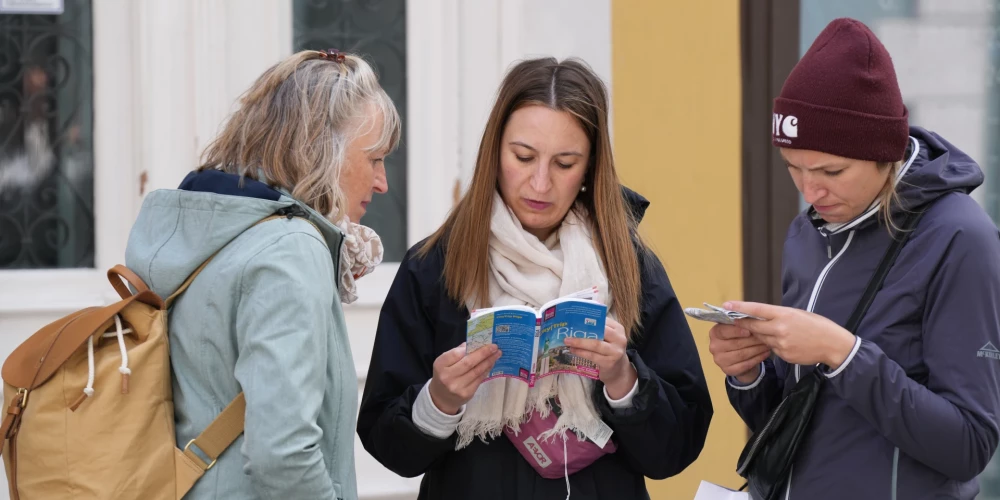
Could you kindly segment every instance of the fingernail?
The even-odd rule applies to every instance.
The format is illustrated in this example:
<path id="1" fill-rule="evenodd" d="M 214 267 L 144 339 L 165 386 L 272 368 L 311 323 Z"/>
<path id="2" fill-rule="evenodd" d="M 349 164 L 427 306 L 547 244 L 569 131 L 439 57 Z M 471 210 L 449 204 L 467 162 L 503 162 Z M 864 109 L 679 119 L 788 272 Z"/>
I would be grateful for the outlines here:
<path id="1" fill-rule="evenodd" d="M 733 307 L 733 303 L 731 302 L 726 302 L 723 304 L 723 308 L 728 309 L 732 309 Z"/>
<path id="2" fill-rule="evenodd" d="M 748 336 L 750 335 L 750 331 L 746 329 L 742 329 L 741 332 L 744 336 Z"/>
<path id="3" fill-rule="evenodd" d="M 497 352 L 499 348 L 498 347 L 497 345 L 493 344 L 490 346 L 491 352 Z"/>

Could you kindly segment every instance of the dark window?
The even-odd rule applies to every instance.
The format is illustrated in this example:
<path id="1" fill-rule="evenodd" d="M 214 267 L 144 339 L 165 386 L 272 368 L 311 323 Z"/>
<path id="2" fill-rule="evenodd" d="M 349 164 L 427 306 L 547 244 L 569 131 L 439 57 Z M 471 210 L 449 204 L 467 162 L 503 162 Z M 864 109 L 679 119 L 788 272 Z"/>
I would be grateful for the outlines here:
<path id="1" fill-rule="evenodd" d="M 65 12 L 60 15 L 0 14 L 0 269 L 85 268 L 94 266 L 92 21 L 90 0 L 65 1 Z"/>

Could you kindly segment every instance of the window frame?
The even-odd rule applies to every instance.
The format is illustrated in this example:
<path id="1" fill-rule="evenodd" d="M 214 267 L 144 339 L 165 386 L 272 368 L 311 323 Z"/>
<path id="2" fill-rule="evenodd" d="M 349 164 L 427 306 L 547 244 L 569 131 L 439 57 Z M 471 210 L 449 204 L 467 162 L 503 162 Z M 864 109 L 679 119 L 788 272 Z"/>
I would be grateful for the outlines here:
<path id="1" fill-rule="evenodd" d="M 158 188 L 172 188 L 189 171 L 244 87 L 233 80 L 243 80 L 292 51 L 291 1 L 248 0 L 276 12 L 275 30 L 269 35 L 254 32 L 253 26 L 244 28 L 227 5 L 171 2 L 166 5 L 119 4 L 105 0 L 93 0 L 94 145 L 95 268 L 0 270 L 0 315 L 61 314 L 86 306 L 105 304 L 117 298 L 104 278 L 107 269 L 123 261 L 128 235 L 145 193 Z M 407 52 L 420 55 L 420 64 L 407 64 L 407 87 L 409 126 L 405 127 L 409 151 L 407 193 L 407 244 L 408 248 L 436 230 L 454 204 L 459 182 L 458 7 L 454 0 L 407 0 Z M 400 263 L 386 262 L 359 283 L 359 298 L 354 307 L 379 307 L 384 300 Z M 252 50 L 250 60 L 231 60 L 235 48 L 226 39 L 255 37 L 274 48 L 268 54 Z M 194 109 L 181 109 L 158 95 L 163 86 L 184 87 L 175 92 L 189 98 Z M 171 52 L 166 31 L 187 25 L 194 29 L 196 40 L 187 39 Z M 195 51 L 195 45 L 223 47 L 222 52 Z M 164 152 L 166 141 L 176 142 L 180 151 Z"/>
<path id="2" fill-rule="evenodd" d="M 83 307 L 106 303 L 117 296 L 106 283 L 105 270 L 113 266 L 124 253 L 131 218 L 138 201 L 129 176 L 120 173 L 132 171 L 136 129 L 122 124 L 133 123 L 132 88 L 133 68 L 130 46 L 133 29 L 128 9 L 119 9 L 112 3 L 96 0 L 93 4 L 93 29 L 94 171 L 95 268 L 0 270 L 0 315 L 11 316 L 27 314 L 68 312 Z"/>
<path id="3" fill-rule="evenodd" d="M 799 195 L 786 170 L 779 152 L 771 145 L 770 134 L 773 100 L 779 94 L 784 81 L 799 59 L 799 28 L 800 0 L 741 0 L 741 69 L 743 85 L 742 95 L 743 207 L 742 215 L 744 300 L 781 304 L 781 264 L 784 242 L 788 227 L 798 212 Z"/>

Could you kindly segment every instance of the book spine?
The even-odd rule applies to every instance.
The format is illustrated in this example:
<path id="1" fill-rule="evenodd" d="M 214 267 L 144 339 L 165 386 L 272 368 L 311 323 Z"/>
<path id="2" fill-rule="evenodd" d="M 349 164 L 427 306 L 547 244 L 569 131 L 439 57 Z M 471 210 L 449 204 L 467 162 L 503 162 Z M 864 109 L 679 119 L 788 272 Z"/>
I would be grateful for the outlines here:
<path id="1" fill-rule="evenodd" d="M 533 347 L 531 361 L 531 371 L 529 377 L 529 387 L 534 387 L 536 378 L 537 360 L 541 328 L 542 318 L 536 318 L 535 334 L 533 340 Z"/>

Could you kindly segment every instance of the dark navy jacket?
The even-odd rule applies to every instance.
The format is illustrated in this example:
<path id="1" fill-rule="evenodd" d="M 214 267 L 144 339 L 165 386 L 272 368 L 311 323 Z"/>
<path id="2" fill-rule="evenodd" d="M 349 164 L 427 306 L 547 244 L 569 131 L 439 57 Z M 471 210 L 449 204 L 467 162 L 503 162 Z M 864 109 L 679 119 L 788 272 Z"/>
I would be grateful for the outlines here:
<path id="1" fill-rule="evenodd" d="M 425 259 L 413 256 L 420 243 L 405 256 L 382 310 L 358 421 L 358 433 L 365 448 L 384 466 L 407 478 L 424 474 L 419 499 L 518 499 L 522 500 L 564 498 L 566 493 L 565 479 L 542 479 L 503 435 L 487 444 L 477 439 L 467 447 L 455 452 L 455 435 L 441 440 L 424 434 L 413 423 L 411 408 L 420 390 L 430 379 L 435 358 L 464 342 L 468 310 L 448 297 L 442 283 L 444 251 L 439 245 Z M 651 251 L 639 249 L 642 289 L 641 329 L 635 332 L 628 354 L 638 373 L 638 390 L 629 409 L 612 409 L 603 395 L 603 384 L 595 383 L 594 402 L 605 422 L 613 429 L 618 450 L 570 476 L 572 499 L 638 500 L 648 498 L 644 477 L 664 478 L 678 474 L 697 458 L 703 446 L 713 410 L 695 342 L 681 308 L 662 265 Z M 649 202 L 630 191 L 626 191 L 632 210 L 641 216 Z"/>
<path id="2" fill-rule="evenodd" d="M 911 127 L 910 163 L 896 187 L 904 208 L 926 211 L 899 256 L 858 330 L 859 343 L 840 371 L 830 372 L 791 475 L 790 499 L 972 499 L 980 491 L 975 477 L 982 472 L 998 447 L 1000 398 L 1000 247 L 997 226 L 968 194 L 983 182 L 983 173 L 972 159 L 934 133 Z M 865 214 L 841 227 L 825 227 L 809 210 L 792 222 L 784 248 L 782 277 L 783 305 L 813 311 L 844 326 L 891 240 L 888 231 L 876 214 Z M 790 365 L 775 357 L 755 385 L 738 389 L 730 378 L 728 392 L 733 405 L 751 429 L 758 429 L 792 384 L 812 367 Z"/>

